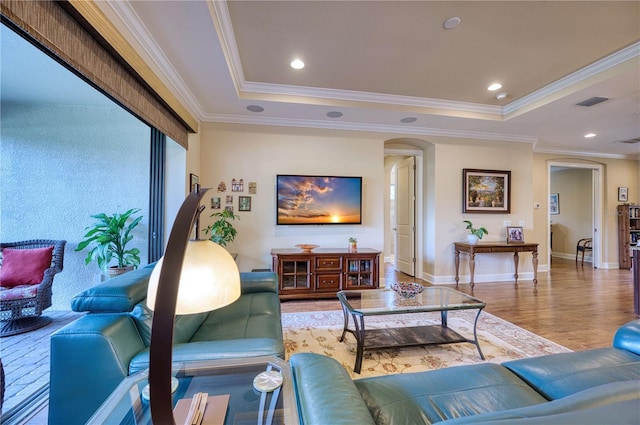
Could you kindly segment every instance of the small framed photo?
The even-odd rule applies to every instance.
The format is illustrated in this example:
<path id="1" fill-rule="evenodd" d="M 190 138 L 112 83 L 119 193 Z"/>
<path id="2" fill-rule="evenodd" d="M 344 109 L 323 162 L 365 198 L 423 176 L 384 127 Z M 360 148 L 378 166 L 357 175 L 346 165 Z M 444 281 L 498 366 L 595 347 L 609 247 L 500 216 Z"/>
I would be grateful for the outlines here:
<path id="1" fill-rule="evenodd" d="M 513 227 L 509 226 L 508 228 L 507 226 L 507 243 L 524 243 L 524 239 L 523 228 L 521 227 Z"/>
<path id="2" fill-rule="evenodd" d="M 225 198 L 225 204 L 228 205 L 232 205 L 233 203 L 233 195 L 226 195 Z"/>
<path id="3" fill-rule="evenodd" d="M 256 194 L 257 192 L 257 182 L 249 182 L 248 185 L 248 190 L 250 194 Z"/>
<path id="4" fill-rule="evenodd" d="M 239 196 L 239 205 L 238 210 L 241 211 L 251 211 L 251 197 L 249 196 Z"/>
<path id="5" fill-rule="evenodd" d="M 559 214 L 559 194 L 557 193 L 552 193 L 554 194 L 550 194 L 549 207 L 549 214 L 555 215 Z"/>
<path id="6" fill-rule="evenodd" d="M 212 197 L 211 200 L 211 208 L 214 209 L 220 209 L 221 207 L 221 198 L 219 197 Z"/>
<path id="7" fill-rule="evenodd" d="M 199 177 L 196 175 L 192 173 L 190 175 L 190 192 L 192 192 L 196 190 L 197 186 L 199 183 Z"/>
<path id="8" fill-rule="evenodd" d="M 621 202 L 627 202 L 628 200 L 628 187 L 618 187 L 618 201 Z"/>

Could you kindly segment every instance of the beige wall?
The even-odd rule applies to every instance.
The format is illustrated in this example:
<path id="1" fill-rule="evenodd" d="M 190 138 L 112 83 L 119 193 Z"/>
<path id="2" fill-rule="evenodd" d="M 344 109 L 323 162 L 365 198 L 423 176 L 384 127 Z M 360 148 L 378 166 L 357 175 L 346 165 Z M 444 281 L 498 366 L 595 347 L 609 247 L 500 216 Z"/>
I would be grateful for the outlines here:
<path id="1" fill-rule="evenodd" d="M 358 238 L 358 246 L 383 250 L 384 232 L 384 142 L 358 133 L 209 123 L 202 126 L 200 152 L 200 181 L 203 187 L 212 187 L 211 191 L 205 196 L 207 209 L 202 213 L 201 227 L 205 227 L 213 221 L 209 217 L 213 211 L 210 207 L 210 197 L 221 196 L 224 203 L 224 195 L 234 195 L 234 209 L 241 219 L 235 223 L 238 231 L 237 239 L 228 247 L 230 251 L 239 253 L 238 262 L 241 271 L 269 267 L 271 263 L 270 249 L 275 248 L 286 248 L 305 243 L 311 243 L 327 248 L 348 246 L 348 237 Z M 363 177 L 363 225 L 279 226 L 275 225 L 275 174 L 346 175 Z M 237 195 L 252 196 L 252 212 L 237 212 Z M 231 193 L 230 183 L 232 178 L 244 179 L 246 190 L 242 193 Z M 247 191 L 248 182 L 257 182 L 257 194 L 249 195 Z M 228 192 L 219 194 L 216 189 L 220 181 L 226 182 Z"/>
<path id="2" fill-rule="evenodd" d="M 426 276 L 427 280 L 437 283 L 449 283 L 454 281 L 454 265 L 453 242 L 466 240 L 467 231 L 462 220 L 471 220 L 475 226 L 485 226 L 489 233 L 483 237 L 482 241 L 506 241 L 505 221 L 511 221 L 511 225 L 518 226 L 520 222 L 524 222 L 525 241 L 535 241 L 533 226 L 532 167 L 532 157 L 531 146 L 526 144 L 499 142 L 477 142 L 461 140 L 429 140 L 434 143 L 433 158 L 427 158 L 427 180 L 433 180 L 430 186 L 425 181 L 425 187 L 430 187 L 433 192 L 425 201 L 425 210 L 434 215 L 429 220 L 432 225 L 426 230 L 433 233 L 427 237 L 430 245 L 427 251 L 433 251 L 433 255 L 426 257 L 425 270 L 429 271 Z M 463 168 L 511 171 L 511 213 L 499 214 L 462 213 L 462 172 Z M 511 280 L 513 275 L 513 256 L 509 254 L 494 254 L 476 256 L 475 282 Z M 532 278 L 531 255 L 520 255 L 519 273 L 523 279 Z M 460 266 L 461 282 L 468 282 L 468 260 L 466 255 L 462 255 Z M 544 269 L 547 265 L 543 262 L 539 268 Z"/>
<path id="3" fill-rule="evenodd" d="M 617 187 L 624 186 L 629 188 L 629 202 L 635 202 L 638 198 L 639 191 L 638 182 L 638 161 L 621 159 L 580 157 L 538 153 L 533 155 L 534 161 L 534 198 L 542 203 L 542 207 L 534 213 L 535 238 L 545 249 L 545 253 L 549 242 L 548 233 L 548 223 L 549 217 L 554 217 L 548 215 L 548 198 L 549 188 L 548 169 L 550 163 L 566 163 L 580 165 L 588 167 L 593 166 L 601 167 L 603 171 L 603 203 L 601 236 L 602 240 L 602 268 L 618 268 L 617 227 L 616 207 L 619 203 L 617 199 Z"/>
<path id="4" fill-rule="evenodd" d="M 592 170 L 581 168 L 561 168 L 553 167 L 550 176 L 550 193 L 557 193 L 559 198 L 559 214 L 550 215 L 550 219 L 553 224 L 553 256 L 561 258 L 575 258 L 577 240 L 584 238 L 591 237 L 593 232 L 593 193 Z M 587 259 L 592 253 L 587 253 Z"/>
<path id="5" fill-rule="evenodd" d="M 301 243 L 313 243 L 325 247 L 346 247 L 348 236 L 358 237 L 359 246 L 385 250 L 388 180 L 384 156 L 385 142 L 393 139 L 388 135 L 336 131 L 207 123 L 202 125 L 199 142 L 200 164 L 188 165 L 190 170 L 198 170 L 201 185 L 213 188 L 206 198 L 207 209 L 203 212 L 201 228 L 210 223 L 210 198 L 232 193 L 217 194 L 216 188 L 221 180 L 229 185 L 232 178 L 244 178 L 245 186 L 252 181 L 257 183 L 257 195 L 252 195 L 252 212 L 237 212 L 242 218 L 236 224 L 239 234 L 229 249 L 240 254 L 238 261 L 241 271 L 271 266 L 271 248 L 291 247 Z M 548 210 L 548 161 L 569 161 L 602 165 L 605 197 L 603 219 L 603 267 L 617 267 L 617 240 L 615 212 L 618 186 L 629 186 L 630 201 L 638 200 L 639 189 L 638 161 L 633 160 L 578 158 L 533 153 L 531 144 L 495 142 L 431 137 L 423 141 L 414 139 L 408 149 L 421 148 L 423 172 L 422 256 L 418 260 L 422 278 L 435 283 L 450 283 L 454 281 L 453 242 L 465 240 L 467 232 L 462 220 L 470 219 L 474 224 L 487 227 L 489 233 L 483 241 L 506 241 L 505 220 L 516 226 L 524 220 L 525 240 L 539 242 L 539 272 L 548 270 L 549 219 Z M 364 221 L 362 226 L 275 226 L 275 177 L 277 173 L 302 174 L 359 175 L 364 179 Z M 462 168 L 512 170 L 512 201 L 510 214 L 462 214 Z M 512 281 L 513 263 L 511 254 L 478 255 L 475 281 Z M 521 280 L 532 279 L 531 255 L 520 255 L 519 272 Z M 463 254 L 460 269 L 462 282 L 468 282 L 468 261 Z M 237 211 L 237 193 L 233 193 L 235 207 Z"/>

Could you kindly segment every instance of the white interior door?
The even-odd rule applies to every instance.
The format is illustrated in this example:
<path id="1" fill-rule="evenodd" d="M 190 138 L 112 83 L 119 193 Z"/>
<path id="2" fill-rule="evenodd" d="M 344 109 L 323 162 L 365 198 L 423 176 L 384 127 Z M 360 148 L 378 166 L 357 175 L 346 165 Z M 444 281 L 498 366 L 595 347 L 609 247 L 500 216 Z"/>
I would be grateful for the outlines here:
<path id="1" fill-rule="evenodd" d="M 415 205 L 416 201 L 415 192 L 415 157 L 411 157 L 396 164 L 396 215 L 394 252 L 395 264 L 395 269 L 411 276 L 415 276 Z"/>

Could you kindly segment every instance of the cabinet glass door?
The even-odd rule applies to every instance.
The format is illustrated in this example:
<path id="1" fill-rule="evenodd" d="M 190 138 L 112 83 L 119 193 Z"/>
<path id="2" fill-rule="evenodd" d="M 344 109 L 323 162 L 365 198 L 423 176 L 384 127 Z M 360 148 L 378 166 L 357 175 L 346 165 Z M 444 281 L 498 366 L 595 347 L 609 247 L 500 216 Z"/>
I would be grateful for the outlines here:
<path id="1" fill-rule="evenodd" d="M 373 263 L 371 259 L 347 259 L 346 284 L 348 288 L 371 287 L 373 286 Z"/>
<path id="2" fill-rule="evenodd" d="M 281 260 L 281 289 L 285 290 L 302 289 L 306 289 L 310 288 L 310 259 L 304 260 Z"/>

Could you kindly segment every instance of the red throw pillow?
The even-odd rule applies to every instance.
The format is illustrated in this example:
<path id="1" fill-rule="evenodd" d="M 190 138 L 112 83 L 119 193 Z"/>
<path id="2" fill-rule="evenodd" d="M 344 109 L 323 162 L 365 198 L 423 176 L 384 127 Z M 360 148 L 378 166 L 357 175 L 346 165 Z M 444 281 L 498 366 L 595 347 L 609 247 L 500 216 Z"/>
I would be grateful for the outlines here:
<path id="1" fill-rule="evenodd" d="M 38 284 L 42 282 L 45 270 L 51 266 L 52 258 L 53 246 L 49 247 L 29 249 L 24 249 L 4 248 L 2 251 L 2 266 L 0 269 L 0 287 L 11 287 L 28 284 Z"/>

